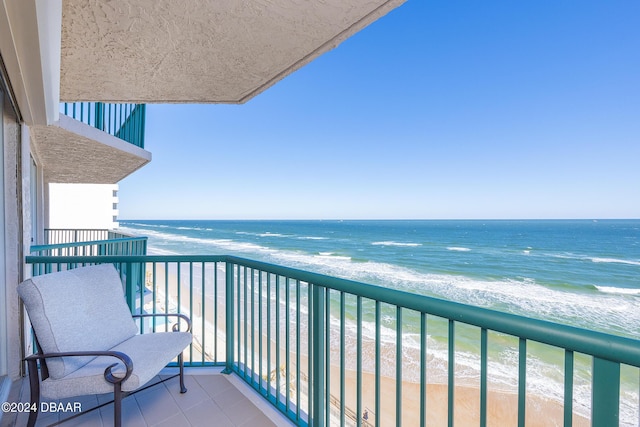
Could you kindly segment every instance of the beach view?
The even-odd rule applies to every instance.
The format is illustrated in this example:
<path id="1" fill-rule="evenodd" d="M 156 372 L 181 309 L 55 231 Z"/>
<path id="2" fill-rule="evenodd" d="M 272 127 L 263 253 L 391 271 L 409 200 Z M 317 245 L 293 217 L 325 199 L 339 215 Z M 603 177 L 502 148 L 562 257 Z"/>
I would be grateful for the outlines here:
<path id="1" fill-rule="evenodd" d="M 165 255 L 234 254 L 239 256 L 409 292 L 631 338 L 640 327 L 637 275 L 640 264 L 640 224 L 637 220 L 519 221 L 135 221 L 122 221 L 123 231 L 149 237 L 149 253 Z M 527 425 L 561 425 L 564 395 L 563 352 L 553 347 L 530 345 L 527 376 Z M 346 300 L 347 315 L 344 360 L 346 393 L 344 401 L 347 424 L 356 423 L 356 371 L 362 369 L 361 400 L 369 425 L 374 425 L 374 388 L 376 327 L 372 305 L 365 302 L 360 369 L 357 365 L 355 298 Z M 494 333 L 490 339 L 488 367 L 489 378 L 489 425 L 505 425 L 517 422 L 517 340 Z M 460 326 L 456 332 L 455 419 L 463 425 L 479 421 L 480 357 L 479 330 Z M 447 423 L 448 325 L 434 317 L 428 321 L 427 354 L 427 405 L 432 426 Z M 420 320 L 408 312 L 403 318 L 401 364 L 403 421 L 408 425 L 418 425 L 420 412 Z M 395 397 L 397 376 L 396 321 L 394 310 L 382 311 L 382 391 L 384 398 L 382 425 L 395 423 Z M 331 370 L 332 425 L 340 425 L 340 371 L 341 367 L 339 293 L 332 293 L 330 307 L 331 350 L 327 360 Z M 590 425 L 592 365 L 588 357 L 575 360 L 573 401 L 574 425 Z M 639 369 L 624 369 L 621 381 L 621 425 L 632 426 L 638 422 Z M 285 336 L 287 327 L 275 324 L 270 336 L 263 332 L 273 347 L 271 369 L 262 375 L 286 388 L 285 348 L 275 341 L 275 329 Z M 299 374 L 307 381 L 308 348 L 304 343 L 298 354 L 291 352 L 290 360 L 301 362 Z M 273 307 L 285 319 L 285 287 L 278 297 L 273 286 L 270 296 L 277 301 Z M 310 320 L 305 312 L 302 317 L 290 316 L 289 329 L 295 330 L 297 321 L 303 324 L 301 341 L 307 342 L 304 331 Z M 224 341 L 214 344 L 207 337 L 209 358 L 216 351 L 223 360 Z M 194 313 L 183 291 L 181 312 Z M 214 289 L 209 282 L 203 291 L 213 306 Z M 202 277 L 197 272 L 194 279 L 183 279 L 182 284 L 195 281 L 198 294 Z M 217 312 L 224 313 L 224 293 L 219 294 Z M 224 336 L 224 317 L 217 320 L 220 336 Z M 250 307 L 257 306 L 261 291 L 256 291 Z M 213 328 L 215 315 L 209 314 L 207 328 Z M 171 283 L 177 282 L 178 272 L 173 268 Z M 295 393 L 297 381 L 290 380 L 291 392 Z M 177 306 L 175 290 L 172 297 L 173 311 Z M 303 296 L 302 306 L 307 305 L 308 291 Z M 245 312 L 244 323 L 254 319 Z M 275 363 L 275 354 L 279 354 L 280 365 Z M 298 372 L 294 361 L 289 369 Z M 157 283 L 165 282 L 163 272 Z M 213 278 L 213 271 L 203 273 Z"/>

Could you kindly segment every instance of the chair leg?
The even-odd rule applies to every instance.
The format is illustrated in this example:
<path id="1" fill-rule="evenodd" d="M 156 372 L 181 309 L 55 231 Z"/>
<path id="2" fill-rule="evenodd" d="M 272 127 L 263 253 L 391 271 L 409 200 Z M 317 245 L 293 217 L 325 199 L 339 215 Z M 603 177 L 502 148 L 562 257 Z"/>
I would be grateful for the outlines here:
<path id="1" fill-rule="evenodd" d="M 114 427 L 121 427 L 122 415 L 122 396 L 121 383 L 114 383 Z"/>
<path id="2" fill-rule="evenodd" d="M 188 391 L 187 390 L 184 383 L 184 368 L 183 355 L 181 352 L 178 356 L 179 371 L 180 383 L 180 393 L 185 393 Z"/>
<path id="3" fill-rule="evenodd" d="M 35 360 L 27 360 L 29 378 L 30 388 L 30 399 L 31 407 L 35 411 L 30 411 L 28 421 L 28 427 L 34 427 L 37 419 L 40 407 L 39 372 L 38 374 L 37 361 Z"/>

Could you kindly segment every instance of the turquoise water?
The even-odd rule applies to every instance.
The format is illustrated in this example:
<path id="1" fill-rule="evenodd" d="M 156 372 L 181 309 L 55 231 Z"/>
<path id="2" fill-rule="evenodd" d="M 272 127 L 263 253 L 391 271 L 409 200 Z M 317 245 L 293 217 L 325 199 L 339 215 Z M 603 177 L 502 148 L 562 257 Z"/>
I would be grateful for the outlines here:
<path id="1" fill-rule="evenodd" d="M 121 227 L 127 231 L 149 236 L 149 246 L 157 253 L 188 254 L 232 254 L 422 294 L 636 338 L 640 336 L 640 220 L 601 220 L 597 221 L 120 221 Z"/>
<path id="2" fill-rule="evenodd" d="M 517 221 L 150 221 L 120 221 L 124 231 L 148 236 L 151 252 L 162 254 L 231 254 L 488 308 L 633 338 L 640 339 L 640 220 Z M 562 372 L 554 367 L 558 362 L 562 366 L 562 352 L 542 349 L 527 362 L 533 364 L 536 374 L 528 375 L 528 383 L 540 393 L 562 400 Z M 494 336 L 497 343 L 489 367 L 505 387 L 513 387 L 516 374 L 505 366 L 517 366 L 517 343 Z M 623 382 L 623 417 L 634 425 L 638 419 L 638 372 L 633 370 Z M 474 353 L 475 332 L 462 332 L 456 346 L 464 353 L 456 357 L 463 375 L 468 366 L 470 377 L 477 376 L 477 357 Z M 590 362 L 576 360 L 577 410 L 588 414 Z M 446 362 L 446 325 L 436 325 L 430 332 L 430 346 L 435 364 Z M 403 328 L 409 347 L 415 340 L 416 329 Z M 393 332 L 392 321 L 386 326 Z"/>

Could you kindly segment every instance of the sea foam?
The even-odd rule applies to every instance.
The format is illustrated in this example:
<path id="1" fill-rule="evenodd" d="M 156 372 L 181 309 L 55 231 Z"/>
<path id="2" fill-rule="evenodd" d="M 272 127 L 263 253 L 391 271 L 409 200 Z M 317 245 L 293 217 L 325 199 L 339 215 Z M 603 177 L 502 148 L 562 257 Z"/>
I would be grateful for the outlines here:
<path id="1" fill-rule="evenodd" d="M 420 243 L 409 243 L 390 241 L 380 241 L 378 242 L 372 242 L 371 245 L 378 246 L 388 246 L 407 247 L 418 247 L 423 245 Z"/>

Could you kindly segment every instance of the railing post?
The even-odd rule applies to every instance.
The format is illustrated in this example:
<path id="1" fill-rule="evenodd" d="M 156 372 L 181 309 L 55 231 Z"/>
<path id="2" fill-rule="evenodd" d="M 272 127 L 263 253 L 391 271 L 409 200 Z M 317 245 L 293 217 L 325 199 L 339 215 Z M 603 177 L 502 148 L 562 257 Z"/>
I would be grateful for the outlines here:
<path id="1" fill-rule="evenodd" d="M 324 316 L 324 310 L 325 301 L 324 288 L 318 285 L 312 284 L 312 302 L 311 325 L 312 329 L 311 333 L 312 345 L 312 366 L 310 390 L 312 394 L 312 408 L 310 408 L 310 419 L 309 425 L 315 427 L 321 427 L 325 425 L 324 415 L 325 413 L 325 398 L 324 381 L 325 377 L 324 354 L 325 331 Z"/>
<path id="2" fill-rule="evenodd" d="M 225 368 L 221 373 L 228 374 L 233 372 L 234 358 L 234 312 L 233 308 L 234 304 L 233 277 L 233 273 L 234 265 L 230 262 L 225 262 L 225 279 L 226 319 L 225 333 L 226 349 Z"/>
<path id="3" fill-rule="evenodd" d="M 126 299 L 132 313 L 135 313 L 135 302 L 136 298 L 135 293 L 134 283 L 132 279 L 131 268 L 132 270 L 132 263 L 128 262 L 121 264 L 121 269 L 124 270 L 120 273 L 125 275 L 125 291 Z"/>
<path id="4" fill-rule="evenodd" d="M 146 107 L 146 104 L 140 104 L 139 107 L 141 117 L 140 118 L 140 127 L 139 140 L 139 144 L 137 144 L 140 148 L 144 148 L 145 130 Z"/>
<path id="5" fill-rule="evenodd" d="M 619 409 L 620 387 L 620 364 L 611 361 L 595 357 L 593 359 L 592 424 L 593 427 L 607 427 L 619 425 Z"/>

